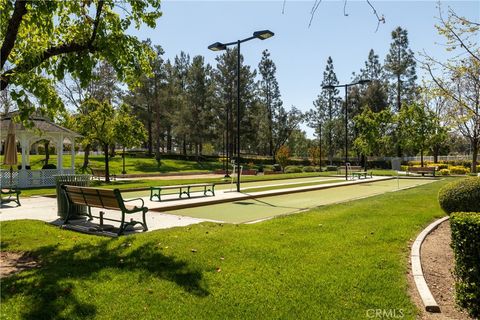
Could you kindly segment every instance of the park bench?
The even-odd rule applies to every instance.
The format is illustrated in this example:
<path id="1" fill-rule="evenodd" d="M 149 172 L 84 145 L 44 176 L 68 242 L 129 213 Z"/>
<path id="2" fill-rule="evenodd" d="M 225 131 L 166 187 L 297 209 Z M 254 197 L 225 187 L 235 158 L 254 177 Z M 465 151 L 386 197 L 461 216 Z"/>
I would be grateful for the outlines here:
<path id="1" fill-rule="evenodd" d="M 150 201 L 154 201 L 153 199 L 154 197 L 158 198 L 158 201 L 161 201 L 161 192 L 167 190 L 178 190 L 179 199 L 182 199 L 184 194 L 189 198 L 191 197 L 190 193 L 194 191 L 190 189 L 203 188 L 203 192 L 204 196 L 208 196 L 209 191 L 214 197 L 215 195 L 214 187 L 215 189 L 215 183 L 202 183 L 200 184 L 181 185 L 165 186 L 156 186 L 150 187 Z M 162 195 L 173 194 L 178 194 L 176 193 L 165 193 Z"/>
<path id="2" fill-rule="evenodd" d="M 97 168 L 90 168 L 92 175 L 94 178 L 98 178 L 98 180 L 105 179 L 106 179 L 106 171 L 105 169 Z M 109 176 L 115 180 L 116 180 L 116 174 L 111 172 L 110 172 Z"/>
<path id="3" fill-rule="evenodd" d="M 0 204 L 12 202 L 16 202 L 18 206 L 21 206 L 19 198 L 19 196 L 21 192 L 19 189 L 13 187 L 9 187 L 11 188 L 0 189 Z"/>
<path id="4" fill-rule="evenodd" d="M 246 169 L 242 170 L 242 175 L 257 175 L 257 170 L 255 169 Z"/>
<path id="5" fill-rule="evenodd" d="M 139 223 L 143 228 L 143 232 L 148 230 L 145 218 L 148 208 L 144 206 L 144 201 L 140 198 L 128 200 L 124 200 L 121 195 L 119 189 L 104 189 L 66 185 L 62 185 L 62 189 L 64 190 L 68 200 L 68 209 L 64 224 L 68 223 L 71 210 L 70 211 L 71 204 L 88 206 L 88 212 L 89 220 L 96 218 L 100 218 L 100 225 L 102 228 L 104 220 L 120 222 L 121 224 L 118 233 L 121 236 L 128 226 L 134 226 Z M 113 219 L 104 217 L 105 211 L 100 211 L 99 216 L 93 216 L 91 212 L 92 207 L 110 210 L 121 211 L 121 220 Z M 142 212 L 143 222 L 135 221 L 132 218 L 129 222 L 125 222 L 126 214 L 132 214 Z M 140 206 L 126 205 L 125 202 L 140 201 L 141 205 Z"/>
<path id="6" fill-rule="evenodd" d="M 356 172 L 362 172 L 363 168 L 360 166 L 353 166 L 347 165 L 348 171 L 349 173 Z M 339 166 L 337 169 L 337 174 L 341 174 L 345 172 L 345 166 Z"/>
<path id="7" fill-rule="evenodd" d="M 411 174 L 409 173 L 422 174 L 423 177 L 426 174 L 432 174 L 435 178 L 436 167 L 417 167 L 409 166 L 407 169 L 407 175 Z"/>
<path id="8" fill-rule="evenodd" d="M 351 172 L 352 179 L 355 179 L 356 176 L 358 179 L 362 179 L 362 177 L 366 179 L 367 179 L 369 175 L 371 179 L 373 177 L 371 172 L 363 171 L 355 171 Z"/>

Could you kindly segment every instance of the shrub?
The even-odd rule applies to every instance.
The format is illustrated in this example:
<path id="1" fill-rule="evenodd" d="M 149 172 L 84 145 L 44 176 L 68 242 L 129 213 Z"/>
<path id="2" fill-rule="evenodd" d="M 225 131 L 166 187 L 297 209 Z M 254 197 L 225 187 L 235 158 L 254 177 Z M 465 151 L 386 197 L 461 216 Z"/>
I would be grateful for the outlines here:
<path id="1" fill-rule="evenodd" d="M 47 165 L 43 165 L 42 169 L 55 169 L 57 168 L 55 164 L 45 164 Z"/>
<path id="2" fill-rule="evenodd" d="M 439 171 L 440 175 L 445 176 L 451 175 L 450 174 L 450 170 L 448 169 L 440 169 Z"/>
<path id="3" fill-rule="evenodd" d="M 301 167 L 295 166 L 286 166 L 284 172 L 287 173 L 301 173 L 302 171 Z"/>
<path id="4" fill-rule="evenodd" d="M 339 170 L 337 168 L 337 166 L 332 166 L 328 165 L 326 168 L 326 171 L 335 171 Z"/>
<path id="5" fill-rule="evenodd" d="M 283 145 L 277 150 L 275 157 L 277 161 L 281 166 L 283 168 L 287 167 L 288 161 L 291 155 L 290 150 L 287 146 Z"/>
<path id="6" fill-rule="evenodd" d="M 302 170 L 304 172 L 314 172 L 316 171 L 315 167 L 311 166 L 304 166 Z"/>
<path id="7" fill-rule="evenodd" d="M 454 272 L 456 279 L 455 290 L 456 288 L 456 299 L 458 304 L 467 310 L 472 317 L 475 318 L 480 316 L 480 223 L 480 212 L 455 212 L 451 217 L 452 246 L 455 257 L 455 265 Z"/>
<path id="8" fill-rule="evenodd" d="M 408 166 L 406 165 L 401 165 L 400 169 L 401 167 L 401 171 L 407 171 L 408 170 Z"/>
<path id="9" fill-rule="evenodd" d="M 468 178 L 456 181 L 443 186 L 439 191 L 438 197 L 441 208 L 448 214 L 455 212 L 465 211 L 468 212 L 480 212 L 480 177 L 468 177 Z"/>
<path id="10" fill-rule="evenodd" d="M 451 174 L 458 174 L 463 175 L 469 173 L 470 171 L 469 169 L 462 166 L 450 166 L 449 169 Z"/>
<path id="11" fill-rule="evenodd" d="M 439 170 L 446 169 L 448 169 L 448 165 L 447 164 L 439 163 L 431 163 L 426 166 L 431 167 L 435 167 Z"/>

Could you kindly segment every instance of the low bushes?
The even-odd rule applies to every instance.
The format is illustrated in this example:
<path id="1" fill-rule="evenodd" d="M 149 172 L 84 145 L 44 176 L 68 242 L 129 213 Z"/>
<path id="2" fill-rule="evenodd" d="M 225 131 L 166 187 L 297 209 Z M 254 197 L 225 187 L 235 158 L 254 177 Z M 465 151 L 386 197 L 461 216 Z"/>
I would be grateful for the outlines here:
<path id="1" fill-rule="evenodd" d="M 302 172 L 302 168 L 297 166 L 286 166 L 284 172 L 287 173 L 300 173 Z"/>
<path id="2" fill-rule="evenodd" d="M 480 212 L 480 177 L 470 177 L 465 179 L 459 180 L 448 184 L 442 187 L 439 191 L 438 197 L 441 208 L 448 214 L 461 211 L 470 212 Z"/>
<path id="3" fill-rule="evenodd" d="M 314 172 L 316 171 L 314 166 L 306 166 L 302 168 L 303 172 Z"/>
<path id="4" fill-rule="evenodd" d="M 450 170 L 448 169 L 440 169 L 439 171 L 440 175 L 445 176 L 451 175 L 450 174 Z"/>
<path id="5" fill-rule="evenodd" d="M 452 246 L 455 256 L 455 267 L 454 272 L 456 279 L 456 297 L 457 303 L 468 311 L 473 318 L 480 317 L 480 212 L 456 212 L 452 214 L 450 221 L 452 233 Z"/>
<path id="6" fill-rule="evenodd" d="M 462 175 L 467 174 L 471 171 L 469 169 L 462 166 L 450 166 L 449 169 L 451 174 L 460 174 Z"/>
<path id="7" fill-rule="evenodd" d="M 326 171 L 337 171 L 337 166 L 332 166 L 328 165 L 327 167 L 326 165 Z"/>

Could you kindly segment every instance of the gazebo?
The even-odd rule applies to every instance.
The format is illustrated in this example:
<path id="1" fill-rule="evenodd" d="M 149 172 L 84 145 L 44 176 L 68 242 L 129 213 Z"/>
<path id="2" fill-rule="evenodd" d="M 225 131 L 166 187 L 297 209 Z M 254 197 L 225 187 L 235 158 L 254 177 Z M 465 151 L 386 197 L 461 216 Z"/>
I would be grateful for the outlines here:
<path id="1" fill-rule="evenodd" d="M 15 127 L 16 141 L 20 143 L 21 155 L 21 166 L 19 170 L 13 172 L 13 184 L 20 188 L 55 186 L 55 181 L 54 176 L 60 174 L 74 174 L 75 170 L 75 138 L 82 136 L 75 132 L 54 123 L 45 117 L 34 114 L 30 118 L 33 124 L 33 128 L 27 128 L 22 124 L 16 122 Z M 57 169 L 52 169 L 30 170 L 30 151 L 33 145 L 40 140 L 47 140 L 51 142 L 55 148 L 57 155 Z M 0 141 L 2 142 L 0 148 L 3 148 L 3 142 L 6 138 L 9 125 L 12 118 L 16 115 L 15 111 L 1 116 L 0 121 Z M 70 144 L 71 160 L 70 168 L 63 168 L 63 152 L 65 144 Z M 1 185 L 9 185 L 11 177 L 9 170 L 0 170 Z"/>

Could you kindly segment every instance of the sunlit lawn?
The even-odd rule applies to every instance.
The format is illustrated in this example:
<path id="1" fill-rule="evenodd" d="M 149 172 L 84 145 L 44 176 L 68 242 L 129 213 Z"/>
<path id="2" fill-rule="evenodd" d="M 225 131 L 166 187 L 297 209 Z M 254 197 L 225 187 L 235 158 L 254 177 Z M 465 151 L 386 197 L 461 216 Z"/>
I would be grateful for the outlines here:
<path id="1" fill-rule="evenodd" d="M 41 262 L 41 267 L 2 279 L 1 319 L 359 319 L 366 319 L 368 309 L 393 309 L 404 314 L 404 319 L 415 319 L 416 311 L 407 293 L 408 245 L 418 232 L 435 218 L 443 215 L 437 203 L 437 193 L 442 181 L 410 189 L 337 205 L 324 206 L 306 213 L 296 214 L 252 225 L 236 225 L 205 223 L 193 226 L 157 231 L 114 239 L 91 236 L 60 229 L 41 222 L 25 221 L 2 222 L 2 251 L 26 251 Z"/>

